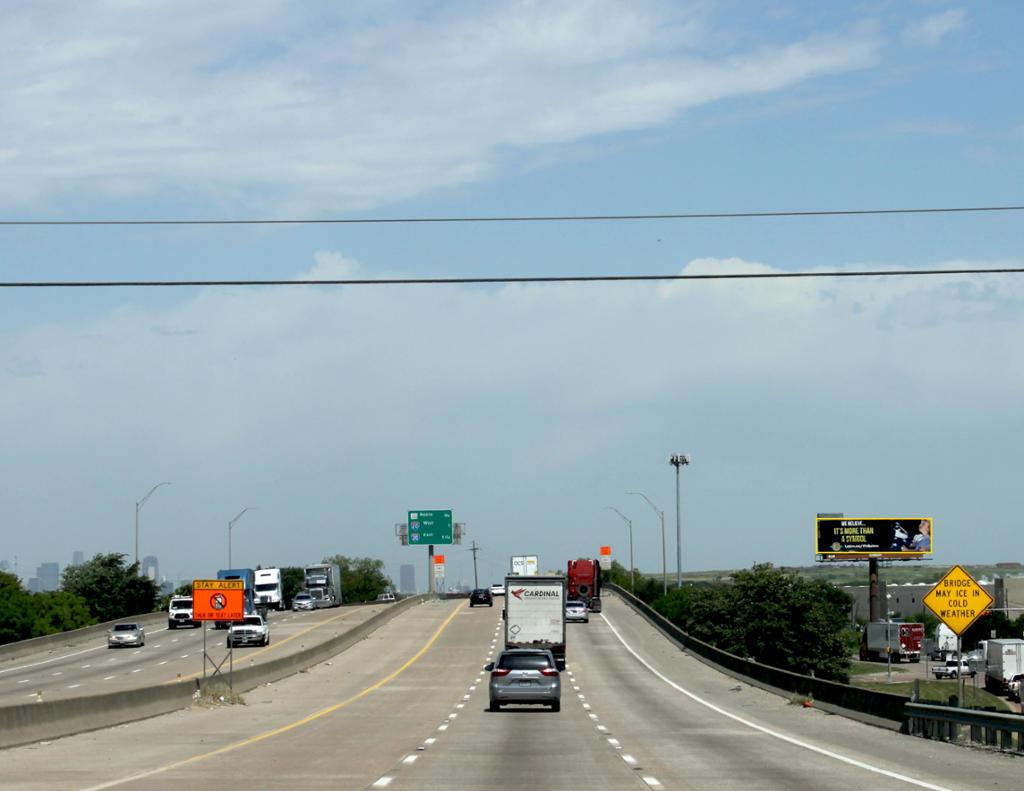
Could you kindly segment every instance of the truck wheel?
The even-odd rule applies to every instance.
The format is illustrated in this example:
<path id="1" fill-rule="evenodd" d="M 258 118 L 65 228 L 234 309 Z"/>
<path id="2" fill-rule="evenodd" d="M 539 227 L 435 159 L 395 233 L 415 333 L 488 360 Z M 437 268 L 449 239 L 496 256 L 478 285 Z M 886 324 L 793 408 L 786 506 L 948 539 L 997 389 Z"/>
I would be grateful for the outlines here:
<path id="1" fill-rule="evenodd" d="M 491 700 L 487 709 L 491 712 L 496 712 L 500 710 L 501 704 L 496 701 Z"/>
<path id="2" fill-rule="evenodd" d="M 560 710 L 560 702 L 553 702 L 551 705 L 551 709 L 553 713 L 561 711 Z"/>

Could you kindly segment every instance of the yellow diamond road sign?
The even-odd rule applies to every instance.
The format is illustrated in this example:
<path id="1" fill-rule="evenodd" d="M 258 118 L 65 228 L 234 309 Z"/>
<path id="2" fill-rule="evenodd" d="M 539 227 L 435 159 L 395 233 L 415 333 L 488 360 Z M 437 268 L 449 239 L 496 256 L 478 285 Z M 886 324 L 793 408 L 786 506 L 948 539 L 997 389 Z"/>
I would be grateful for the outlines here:
<path id="1" fill-rule="evenodd" d="M 992 596 L 980 585 L 958 564 L 948 572 L 924 598 L 924 602 L 956 635 L 962 635 L 988 608 L 993 602 Z"/>

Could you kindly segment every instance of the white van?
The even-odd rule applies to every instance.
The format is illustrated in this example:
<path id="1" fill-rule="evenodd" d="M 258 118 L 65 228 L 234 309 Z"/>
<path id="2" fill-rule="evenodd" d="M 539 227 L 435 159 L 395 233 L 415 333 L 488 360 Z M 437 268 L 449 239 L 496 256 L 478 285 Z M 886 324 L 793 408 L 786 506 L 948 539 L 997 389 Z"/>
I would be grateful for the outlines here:
<path id="1" fill-rule="evenodd" d="M 193 619 L 193 599 L 189 596 L 172 596 L 170 600 L 168 614 L 168 629 L 175 629 L 181 626 L 195 627 L 201 625 Z"/>
<path id="2" fill-rule="evenodd" d="M 255 581 L 254 602 L 257 607 L 264 606 L 270 609 L 279 610 L 284 609 L 284 602 L 281 571 L 278 567 L 268 569 L 255 569 Z"/>

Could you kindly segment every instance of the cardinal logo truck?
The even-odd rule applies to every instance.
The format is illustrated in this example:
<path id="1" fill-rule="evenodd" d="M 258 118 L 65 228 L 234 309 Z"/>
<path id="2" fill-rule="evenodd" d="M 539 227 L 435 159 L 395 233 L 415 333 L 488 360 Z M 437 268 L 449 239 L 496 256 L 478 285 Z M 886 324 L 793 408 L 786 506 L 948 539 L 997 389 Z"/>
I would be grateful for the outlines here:
<path id="1" fill-rule="evenodd" d="M 547 589 L 525 588 L 511 589 L 511 595 L 520 600 L 524 598 L 544 598 L 561 599 L 562 593 L 560 589 Z"/>

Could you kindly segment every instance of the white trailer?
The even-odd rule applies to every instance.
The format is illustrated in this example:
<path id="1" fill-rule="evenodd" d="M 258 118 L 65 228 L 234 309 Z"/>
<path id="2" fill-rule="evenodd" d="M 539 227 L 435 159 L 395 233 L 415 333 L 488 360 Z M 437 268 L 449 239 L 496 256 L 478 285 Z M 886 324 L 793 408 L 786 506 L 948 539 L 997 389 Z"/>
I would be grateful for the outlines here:
<path id="1" fill-rule="evenodd" d="M 503 613 L 505 624 L 505 648 L 547 648 L 551 650 L 560 668 L 565 668 L 566 642 L 565 613 L 566 590 L 564 577 L 559 576 L 509 576 L 505 579 L 505 609 Z"/>
<path id="2" fill-rule="evenodd" d="M 1024 676 L 1024 639 L 989 639 L 986 645 L 986 674 L 985 685 L 987 690 L 995 694 L 1008 695 L 1014 693 L 1019 697 L 1019 676 Z M 1018 682 L 1015 686 L 1011 686 L 1014 681 Z"/>

